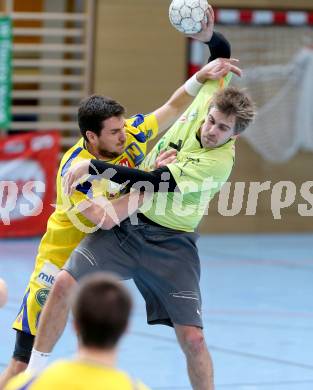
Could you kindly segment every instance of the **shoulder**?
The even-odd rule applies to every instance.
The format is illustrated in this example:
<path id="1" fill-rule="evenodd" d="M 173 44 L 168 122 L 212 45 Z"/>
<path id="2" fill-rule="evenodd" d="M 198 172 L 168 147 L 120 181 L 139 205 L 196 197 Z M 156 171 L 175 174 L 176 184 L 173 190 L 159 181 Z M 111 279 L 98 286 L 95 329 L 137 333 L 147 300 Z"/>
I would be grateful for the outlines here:
<path id="1" fill-rule="evenodd" d="M 93 157 L 84 147 L 84 142 L 82 137 L 76 144 L 65 153 L 61 161 L 60 166 L 60 170 L 61 176 L 64 176 L 72 164 L 75 164 L 81 160 L 92 159 Z"/>
<path id="2" fill-rule="evenodd" d="M 156 136 L 158 129 L 158 125 L 156 117 L 154 113 L 152 113 L 145 115 L 141 114 L 137 114 L 130 118 L 126 120 L 126 130 L 132 135 L 140 142 L 144 142 Z"/>

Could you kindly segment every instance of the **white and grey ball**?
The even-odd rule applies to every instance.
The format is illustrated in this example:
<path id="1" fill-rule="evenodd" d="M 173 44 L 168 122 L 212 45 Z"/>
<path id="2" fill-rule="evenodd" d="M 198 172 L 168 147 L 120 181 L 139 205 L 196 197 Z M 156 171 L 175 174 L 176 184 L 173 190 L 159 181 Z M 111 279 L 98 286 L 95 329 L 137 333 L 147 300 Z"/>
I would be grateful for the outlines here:
<path id="1" fill-rule="evenodd" d="M 206 10 L 208 9 L 208 4 L 207 0 L 173 0 L 170 5 L 169 10 L 169 18 L 172 25 L 179 31 L 185 34 L 193 34 L 197 33 L 201 31 L 201 21 L 204 20 L 207 22 Z"/>

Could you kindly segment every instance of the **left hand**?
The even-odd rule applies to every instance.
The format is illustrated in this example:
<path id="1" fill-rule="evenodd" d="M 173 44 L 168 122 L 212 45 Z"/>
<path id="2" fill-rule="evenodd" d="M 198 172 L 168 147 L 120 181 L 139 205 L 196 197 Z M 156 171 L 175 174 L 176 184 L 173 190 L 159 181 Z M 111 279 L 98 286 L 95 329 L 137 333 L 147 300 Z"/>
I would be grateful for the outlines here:
<path id="1" fill-rule="evenodd" d="M 211 39 L 213 33 L 214 25 L 214 13 L 213 8 L 209 4 L 206 13 L 207 18 L 207 22 L 206 23 L 204 19 L 201 23 L 202 30 L 198 33 L 188 35 L 186 36 L 204 42 L 209 42 Z"/>
<path id="2" fill-rule="evenodd" d="M 240 77 L 242 73 L 241 69 L 235 65 L 240 61 L 238 59 L 230 58 L 231 59 L 225 58 L 219 58 L 203 66 L 201 70 L 196 73 L 196 77 L 199 82 L 203 83 L 207 80 L 217 80 L 227 75 L 227 73 L 231 72 L 235 74 Z"/>
<path id="3" fill-rule="evenodd" d="M 77 185 L 85 181 L 89 178 L 89 170 L 90 160 L 85 160 L 78 163 L 71 167 L 65 175 L 63 179 L 63 191 L 66 196 L 71 196 L 74 191 Z"/>

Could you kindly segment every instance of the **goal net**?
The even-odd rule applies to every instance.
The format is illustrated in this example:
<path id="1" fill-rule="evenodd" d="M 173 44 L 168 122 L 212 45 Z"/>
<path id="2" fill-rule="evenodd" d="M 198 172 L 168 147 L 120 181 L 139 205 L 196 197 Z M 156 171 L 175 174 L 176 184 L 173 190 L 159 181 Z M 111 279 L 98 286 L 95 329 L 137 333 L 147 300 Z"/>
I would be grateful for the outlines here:
<path id="1" fill-rule="evenodd" d="M 247 89 L 257 105 L 257 116 L 255 121 L 246 132 L 242 135 L 264 159 L 274 162 L 280 162 L 288 160 L 300 150 L 307 150 L 313 152 L 313 36 L 313 28 L 309 24 L 311 23 L 310 14 L 294 12 L 288 17 L 288 12 L 280 13 L 280 25 L 273 24 L 277 18 L 273 13 L 270 25 L 256 25 L 257 16 L 250 11 L 248 21 L 245 13 L 245 24 L 240 24 L 242 13 L 236 10 L 238 21 L 231 17 L 231 25 L 218 25 L 219 20 L 218 16 L 216 30 L 222 32 L 232 43 L 232 56 L 240 59 L 240 65 L 243 70 L 243 78 L 233 77 L 232 84 Z M 195 46 L 191 51 L 191 64 L 192 56 L 203 63 L 208 54 L 202 46 L 202 59 L 199 50 L 201 46 Z M 287 25 L 288 20 L 293 22 L 293 25 Z M 197 57 L 193 53 L 197 51 Z"/>

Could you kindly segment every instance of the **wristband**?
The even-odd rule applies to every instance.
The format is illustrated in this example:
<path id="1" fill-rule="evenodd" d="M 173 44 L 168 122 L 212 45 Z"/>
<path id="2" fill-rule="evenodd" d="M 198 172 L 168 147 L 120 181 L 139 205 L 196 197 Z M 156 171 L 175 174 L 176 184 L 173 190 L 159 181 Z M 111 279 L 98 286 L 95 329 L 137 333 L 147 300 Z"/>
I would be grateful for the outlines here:
<path id="1" fill-rule="evenodd" d="M 203 84 L 199 82 L 196 78 L 196 74 L 195 73 L 192 77 L 185 82 L 184 87 L 185 91 L 191 96 L 195 97 L 198 93 L 203 85 Z"/>

